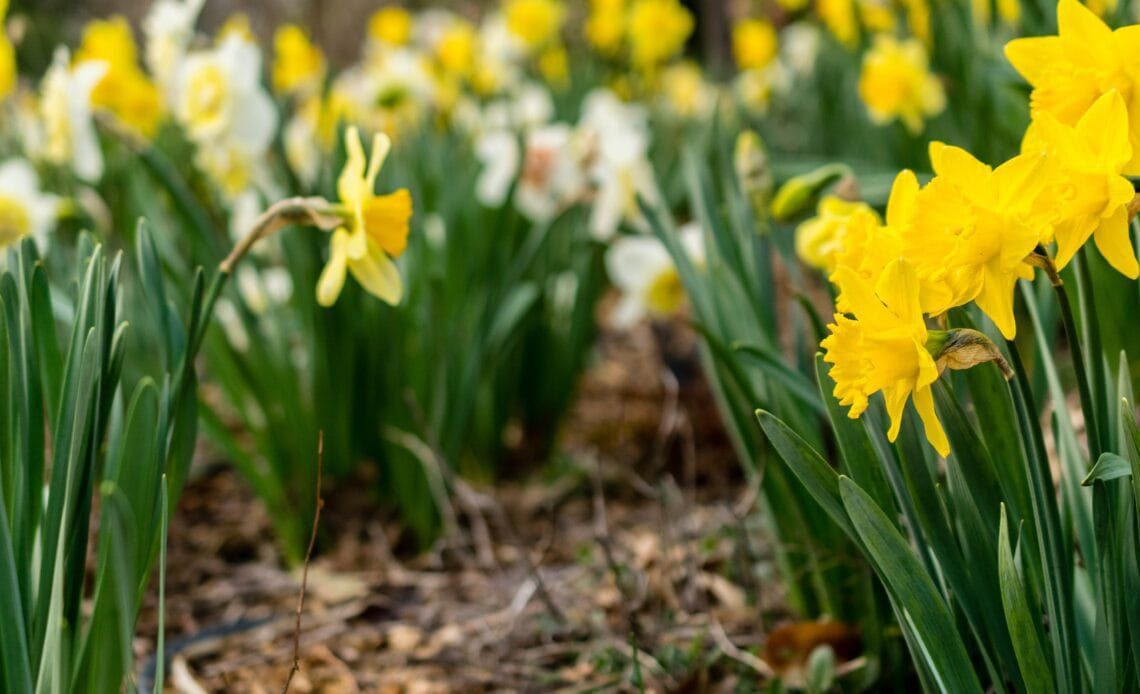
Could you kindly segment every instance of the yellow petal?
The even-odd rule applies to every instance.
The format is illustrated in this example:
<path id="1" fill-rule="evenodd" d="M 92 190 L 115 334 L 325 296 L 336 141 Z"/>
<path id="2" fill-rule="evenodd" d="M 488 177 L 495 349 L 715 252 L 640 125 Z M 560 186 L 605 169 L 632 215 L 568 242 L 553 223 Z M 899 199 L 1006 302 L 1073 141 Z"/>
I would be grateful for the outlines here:
<path id="1" fill-rule="evenodd" d="M 379 246 L 369 241 L 368 251 L 361 259 L 348 259 L 348 267 L 358 282 L 370 293 L 389 304 L 395 305 L 401 300 L 403 288 L 401 278 L 395 265 Z"/>
<path id="2" fill-rule="evenodd" d="M 366 162 L 359 132 L 355 126 L 351 126 L 345 132 L 345 143 L 347 158 L 338 180 L 338 193 L 340 201 L 351 208 L 355 208 L 360 204 L 362 195 L 362 184 L 365 173 Z"/>
<path id="3" fill-rule="evenodd" d="M 1014 290 L 1018 276 L 1002 272 L 991 266 L 987 266 L 983 271 L 983 279 L 981 289 L 975 299 L 978 306 L 994 323 L 1006 339 L 1013 339 L 1016 334 L 1016 321 L 1014 311 Z"/>
<path id="4" fill-rule="evenodd" d="M 1098 166 L 1098 170 L 1116 173 L 1132 158 L 1132 146 L 1129 140 L 1128 112 L 1123 99 L 1114 88 L 1098 98 L 1076 124 L 1076 132 L 1087 144 L 1095 159 L 1094 164 Z"/>
<path id="5" fill-rule="evenodd" d="M 393 193 L 375 197 L 366 202 L 363 213 L 365 228 L 368 236 L 382 248 L 391 257 L 399 257 L 406 249 L 409 230 L 409 220 L 412 214 L 412 202 L 410 194 L 406 189 L 399 189 Z"/>
<path id="6" fill-rule="evenodd" d="M 914 404 L 923 424 L 927 439 L 935 450 L 943 457 L 949 456 L 950 450 L 950 445 L 945 432 L 936 413 L 932 393 L 930 386 L 925 386 L 916 389 L 913 394 Z"/>
<path id="7" fill-rule="evenodd" d="M 1031 84 L 1035 85 L 1051 71 L 1055 69 L 1056 64 L 1064 59 L 1064 49 L 1060 40 L 1054 36 L 1015 39 L 1006 44 L 1004 52 L 1007 58 L 1017 71 Z"/>
<path id="8" fill-rule="evenodd" d="M 883 390 L 886 406 L 890 420 L 890 427 L 888 433 L 888 439 L 893 443 L 897 438 L 900 430 L 906 403 L 911 391 L 908 385 L 904 381 Z"/>
<path id="9" fill-rule="evenodd" d="M 374 192 L 375 184 L 379 171 L 387 156 L 391 148 L 391 139 L 386 133 L 378 133 L 374 135 L 371 153 L 368 165 L 368 170 L 365 179 L 366 193 L 370 193 Z"/>
<path id="10" fill-rule="evenodd" d="M 1112 42 L 1112 33 L 1105 23 L 1089 9 L 1076 0 L 1060 0 L 1057 10 L 1059 35 L 1072 42 L 1083 44 L 1088 50 L 1105 49 L 1111 48 Z"/>
<path id="11" fill-rule="evenodd" d="M 929 152 L 934 171 L 940 176 L 948 180 L 958 187 L 967 187 L 971 185 L 984 185 L 992 171 L 990 167 L 980 162 L 964 149 L 935 141 L 930 144 Z"/>
<path id="12" fill-rule="evenodd" d="M 332 306 L 336 301 L 344 285 L 347 265 L 347 254 L 348 234 L 345 229 L 339 228 L 333 234 L 330 245 L 330 257 L 322 272 L 318 281 L 316 291 L 318 303 L 322 306 L 327 307 Z"/>
<path id="13" fill-rule="evenodd" d="M 913 266 L 904 260 L 896 259 L 885 267 L 876 285 L 876 293 L 892 312 L 904 322 L 913 325 L 916 319 L 918 326 L 922 326 L 922 317 L 919 302 L 919 284 Z"/>
<path id="14" fill-rule="evenodd" d="M 1094 241 L 1099 251 L 1112 267 L 1131 279 L 1137 279 L 1140 275 L 1140 268 L 1132 244 L 1129 226 L 1128 213 L 1126 207 L 1120 207 L 1114 215 L 1102 221 L 1094 233 Z"/>
<path id="15" fill-rule="evenodd" d="M 899 229 L 908 224 L 914 212 L 916 199 L 920 186 L 913 171 L 907 169 L 900 172 L 893 182 L 887 206 L 886 217 L 887 225 Z"/>

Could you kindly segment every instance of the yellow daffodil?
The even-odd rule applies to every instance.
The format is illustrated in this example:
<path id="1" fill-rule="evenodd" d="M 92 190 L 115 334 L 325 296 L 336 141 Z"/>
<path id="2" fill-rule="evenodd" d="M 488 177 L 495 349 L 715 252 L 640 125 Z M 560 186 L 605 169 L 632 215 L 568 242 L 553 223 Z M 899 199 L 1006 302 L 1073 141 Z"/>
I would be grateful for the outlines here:
<path id="1" fill-rule="evenodd" d="M 747 19 L 736 24 L 733 28 L 732 36 L 733 54 L 738 68 L 742 70 L 762 69 L 768 66 L 776 57 L 778 53 L 778 41 L 775 29 L 770 22 L 762 19 Z"/>
<path id="2" fill-rule="evenodd" d="M 475 66 L 475 60 L 477 49 L 478 36 L 474 26 L 462 19 L 455 19 L 443 32 L 435 46 L 436 59 L 444 73 L 451 76 L 467 76 L 471 74 Z"/>
<path id="3" fill-rule="evenodd" d="M 878 35 L 875 39 L 872 49 L 865 55 L 858 86 L 859 93 L 873 121 L 883 124 L 899 119 L 912 135 L 922 132 L 924 119 L 937 115 L 945 108 L 946 100 L 941 83 L 929 70 L 925 48 L 919 41 L 912 39 L 900 41 L 889 35 Z"/>
<path id="4" fill-rule="evenodd" d="M 1140 175 L 1140 25 L 1127 26 L 1113 31 L 1091 11 L 1075 0 L 1060 0 L 1057 11 L 1059 32 L 1057 36 L 1018 39 L 1006 44 L 1005 53 L 1010 61 L 1032 86 L 1031 105 L 1033 113 L 1047 112 L 1065 125 L 1074 126 L 1100 96 L 1114 89 L 1120 94 L 1129 112 L 1129 135 L 1133 150 L 1132 157 L 1122 173 L 1131 176 Z"/>
<path id="5" fill-rule="evenodd" d="M 927 345 L 930 338 L 919 303 L 919 282 L 915 269 L 906 260 L 896 259 L 887 265 L 876 282 L 872 284 L 848 268 L 840 267 L 832 277 L 852 306 L 852 316 L 836 314 L 835 323 L 829 326 L 830 334 L 820 345 L 825 351 L 824 360 L 832 365 L 829 374 L 836 383 L 834 394 L 841 404 L 849 407 L 848 417 L 858 418 L 868 406 L 869 396 L 882 391 L 891 423 L 887 436 L 892 442 L 898 437 L 906 404 L 912 397 L 930 443 L 943 457 L 950 452 L 949 442 L 935 412 L 931 386 L 939 377 L 939 368 Z"/>
<path id="6" fill-rule="evenodd" d="M 548 84 L 561 88 L 567 85 L 569 78 L 569 58 L 565 47 L 560 44 L 551 47 L 544 51 L 539 57 L 537 64 L 540 73 Z"/>
<path id="7" fill-rule="evenodd" d="M 911 34 L 922 42 L 928 48 L 932 44 L 931 21 L 931 13 L 929 0 L 901 0 L 906 12 L 907 26 Z"/>
<path id="8" fill-rule="evenodd" d="M 879 223 L 878 215 L 865 203 L 860 201 L 849 201 L 834 195 L 826 195 L 820 200 L 816 216 L 800 224 L 795 233 L 795 246 L 798 256 L 807 264 L 829 273 L 835 269 L 836 254 L 843 248 L 845 235 L 849 224 L 856 220 L 860 223 Z"/>
<path id="9" fill-rule="evenodd" d="M 565 18 L 565 5 L 559 0 L 505 0 L 503 11 L 508 31 L 520 40 L 528 50 L 535 51 L 557 40 Z"/>
<path id="10" fill-rule="evenodd" d="M 820 20 L 826 28 L 840 43 L 849 48 L 855 48 L 859 41 L 859 27 L 854 0 L 816 0 L 816 12 Z"/>
<path id="11" fill-rule="evenodd" d="M 632 64 L 641 70 L 650 70 L 681 52 L 694 27 L 694 20 L 689 11 L 676 0 L 635 0 L 630 9 L 628 30 Z"/>
<path id="12" fill-rule="evenodd" d="M 712 86 L 706 81 L 699 65 L 691 61 L 682 61 L 664 70 L 661 77 L 661 89 L 670 110 L 675 114 L 683 118 L 695 118 L 711 112 L 715 104 L 715 92 Z"/>
<path id="13" fill-rule="evenodd" d="M 163 115 L 161 95 L 156 85 L 146 76 L 138 62 L 138 51 L 130 26 L 124 17 L 118 16 L 103 20 L 94 20 L 85 27 L 81 44 L 74 57 L 75 64 L 87 62 L 100 63 L 105 66 L 103 75 L 91 94 L 92 107 L 112 114 L 116 120 L 134 132 L 146 138 L 152 137 Z"/>
<path id="14" fill-rule="evenodd" d="M 965 150 L 934 141 L 929 150 L 936 177 L 918 194 L 913 223 L 903 237 L 904 254 L 915 266 L 920 278 L 946 290 L 942 305 L 929 308 L 933 314 L 972 300 L 988 315 L 1007 339 L 1012 339 L 1016 331 L 1014 315 L 1014 290 L 1017 280 L 1032 278 L 1032 268 L 1024 260 L 1049 233 L 1049 212 L 1038 203 L 1045 184 L 1045 157 L 1039 154 L 1019 155 L 994 169 L 978 161 Z"/>
<path id="15" fill-rule="evenodd" d="M 590 44 L 601 53 L 608 56 L 616 55 L 620 50 L 625 32 L 627 0 L 590 0 L 590 10 L 584 26 L 585 35 Z"/>
<path id="16" fill-rule="evenodd" d="M 17 73 L 14 47 L 8 37 L 4 27 L 4 20 L 6 16 L 8 5 L 8 0 L 0 0 L 0 100 L 5 99 L 14 89 Z"/>
<path id="17" fill-rule="evenodd" d="M 346 132 L 347 161 L 338 180 L 338 194 L 348 223 L 333 231 L 329 259 L 317 283 L 317 300 L 323 307 L 334 304 L 343 287 L 347 271 L 351 273 L 366 290 L 387 303 L 397 304 L 402 296 L 402 280 L 392 259 L 400 256 L 406 248 L 412 205 L 410 193 L 404 188 L 389 194 L 376 196 L 374 189 L 377 176 L 390 148 L 390 139 L 384 134 L 375 135 L 370 156 L 367 161 L 358 130 L 354 126 Z"/>
<path id="18" fill-rule="evenodd" d="M 1046 153 L 1049 185 L 1045 200 L 1056 208 L 1057 217 L 1053 225 L 1057 249 L 1055 263 L 1058 269 L 1063 268 L 1091 235 L 1099 251 L 1113 267 L 1130 278 L 1136 279 L 1140 271 L 1131 241 L 1128 205 L 1136 195 L 1132 185 L 1120 172 L 1133 155 L 1128 136 L 1128 114 L 1120 94 L 1113 90 L 1098 99 L 1073 127 L 1062 124 L 1048 112 L 1038 112 L 1025 137 L 1022 151 Z"/>
<path id="19" fill-rule="evenodd" d="M 376 11 L 369 20 L 368 29 L 370 37 L 379 42 L 391 46 L 402 46 L 408 43 L 411 36 L 413 21 L 412 17 L 408 11 L 401 7 L 395 6 L 386 6 Z"/>
<path id="20" fill-rule="evenodd" d="M 273 87 L 278 93 L 288 95 L 300 93 L 310 94 L 320 90 L 326 68 L 326 60 L 320 48 L 313 44 L 305 30 L 299 26 L 292 24 L 287 24 L 278 28 L 274 36 L 274 62 L 272 72 Z"/>

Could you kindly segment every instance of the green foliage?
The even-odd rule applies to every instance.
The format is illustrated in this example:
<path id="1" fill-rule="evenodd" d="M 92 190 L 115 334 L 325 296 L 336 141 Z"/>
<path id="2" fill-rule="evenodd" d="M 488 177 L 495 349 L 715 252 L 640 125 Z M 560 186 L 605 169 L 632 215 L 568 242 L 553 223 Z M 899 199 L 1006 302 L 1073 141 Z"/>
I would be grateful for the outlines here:
<path id="1" fill-rule="evenodd" d="M 139 267 L 149 314 L 125 308 L 122 257 L 108 258 L 103 248 L 82 237 L 78 251 L 78 274 L 64 290 L 53 289 L 48 270 L 30 241 L 10 252 L 0 282 L 0 377 L 5 387 L 0 410 L 0 640 L 0 689 L 13 692 L 116 691 L 132 685 L 134 627 L 156 556 L 164 545 L 171 498 L 176 499 L 190 463 L 196 429 L 196 384 L 192 361 L 208 302 L 199 278 L 187 328 L 165 299 L 148 233 L 140 230 Z M 164 367 L 144 376 L 125 366 L 135 354 L 126 314 L 144 325 L 151 321 L 165 327 L 156 348 Z M 88 552 L 93 552 L 95 571 L 88 582 Z"/>

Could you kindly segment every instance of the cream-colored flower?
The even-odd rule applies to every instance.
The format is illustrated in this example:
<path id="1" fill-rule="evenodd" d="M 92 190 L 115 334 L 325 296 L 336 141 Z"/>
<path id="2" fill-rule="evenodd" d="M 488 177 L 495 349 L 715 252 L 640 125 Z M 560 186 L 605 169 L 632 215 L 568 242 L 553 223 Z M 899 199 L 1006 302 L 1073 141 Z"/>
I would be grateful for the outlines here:
<path id="1" fill-rule="evenodd" d="M 30 163 L 23 159 L 11 159 L 0 163 L 0 250 L 27 237 L 32 237 L 40 248 L 44 248 L 47 235 L 53 226 L 59 210 L 59 202 L 57 198 L 41 191 L 38 176 Z"/>
<path id="2" fill-rule="evenodd" d="M 56 51 L 52 65 L 45 75 L 41 86 L 40 109 L 44 132 L 44 157 L 53 164 L 70 167 L 81 179 L 92 181 L 101 177 L 103 170 L 103 157 L 92 117 L 91 94 L 106 72 L 107 64 L 99 62 L 88 62 L 72 67 L 67 49 L 61 47 Z"/>
<path id="3" fill-rule="evenodd" d="M 628 328 L 646 316 L 663 319 L 683 308 L 686 298 L 685 290 L 670 254 L 657 238 L 639 235 L 617 237 L 606 253 L 605 260 L 608 276 L 621 293 L 621 299 L 610 318 L 616 327 Z M 680 228 L 679 235 L 681 246 L 694 264 L 701 265 L 704 261 L 704 249 L 701 228 L 691 224 Z"/>

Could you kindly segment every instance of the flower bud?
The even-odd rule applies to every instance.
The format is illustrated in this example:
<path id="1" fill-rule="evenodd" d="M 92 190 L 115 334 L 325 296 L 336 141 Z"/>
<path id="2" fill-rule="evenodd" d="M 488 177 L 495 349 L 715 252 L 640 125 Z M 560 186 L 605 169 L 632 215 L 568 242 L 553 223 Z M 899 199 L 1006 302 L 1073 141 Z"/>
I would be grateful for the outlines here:
<path id="1" fill-rule="evenodd" d="M 947 331 L 929 330 L 926 348 L 934 359 L 940 374 L 947 369 L 956 370 L 964 370 L 985 362 L 995 362 L 1007 380 L 1013 377 L 1013 373 L 997 346 L 981 332 L 970 329 L 952 329 Z"/>
<path id="2" fill-rule="evenodd" d="M 850 173 L 847 166 L 840 164 L 830 164 L 790 179 L 776 192 L 770 208 L 773 218 L 777 221 L 787 221 L 809 210 L 814 209 L 819 194 L 828 186 Z"/>

